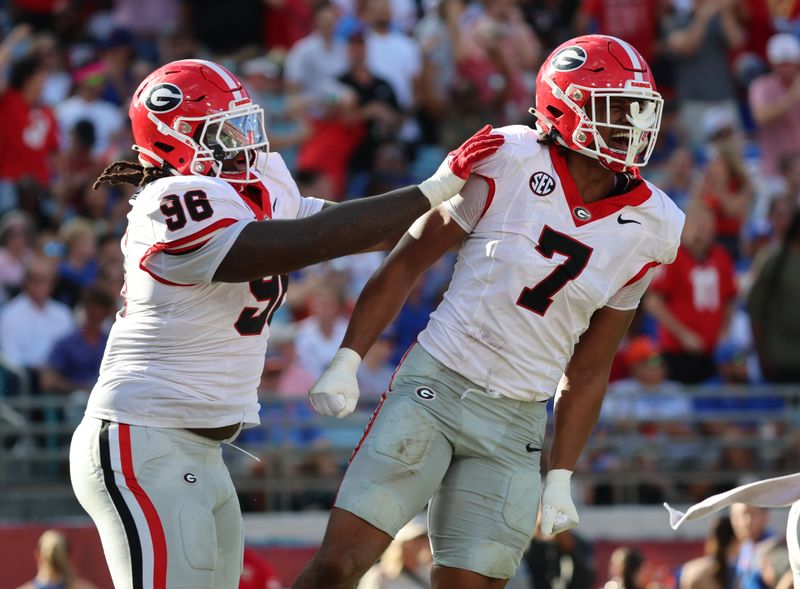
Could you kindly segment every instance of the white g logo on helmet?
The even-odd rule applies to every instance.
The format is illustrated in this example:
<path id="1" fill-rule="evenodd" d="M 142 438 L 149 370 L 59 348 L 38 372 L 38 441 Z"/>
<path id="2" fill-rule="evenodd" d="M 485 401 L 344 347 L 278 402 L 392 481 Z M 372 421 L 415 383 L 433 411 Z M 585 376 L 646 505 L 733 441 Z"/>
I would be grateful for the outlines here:
<path id="1" fill-rule="evenodd" d="M 142 101 L 144 105 L 149 111 L 160 114 L 172 111 L 178 107 L 183 100 L 183 95 L 181 89 L 176 85 L 169 83 L 160 83 L 153 86 L 148 90 L 146 98 Z"/>
<path id="2" fill-rule="evenodd" d="M 556 70 L 561 71 L 570 71 L 575 70 L 583 66 L 587 59 L 586 51 L 581 47 L 576 45 L 567 47 L 558 52 L 551 60 L 552 67 Z"/>

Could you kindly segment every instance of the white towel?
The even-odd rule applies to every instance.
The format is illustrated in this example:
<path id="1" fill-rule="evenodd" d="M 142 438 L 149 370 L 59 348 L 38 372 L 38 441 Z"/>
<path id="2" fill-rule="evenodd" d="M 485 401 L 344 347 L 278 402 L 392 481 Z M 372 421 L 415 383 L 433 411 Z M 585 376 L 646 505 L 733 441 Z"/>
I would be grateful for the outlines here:
<path id="1" fill-rule="evenodd" d="M 735 503 L 743 503 L 755 506 L 768 508 L 773 507 L 788 507 L 800 499 L 800 473 L 753 482 L 707 498 L 689 508 L 685 513 L 675 509 L 664 502 L 664 507 L 669 511 L 671 528 L 676 530 L 684 521 L 700 519 Z"/>

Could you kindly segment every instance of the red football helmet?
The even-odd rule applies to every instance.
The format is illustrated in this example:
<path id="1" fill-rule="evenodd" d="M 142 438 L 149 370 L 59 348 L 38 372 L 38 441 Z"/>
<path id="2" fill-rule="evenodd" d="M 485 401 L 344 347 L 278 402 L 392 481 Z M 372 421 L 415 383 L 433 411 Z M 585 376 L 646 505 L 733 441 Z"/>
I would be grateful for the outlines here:
<path id="1" fill-rule="evenodd" d="M 225 68 L 213 62 L 202 60 L 188 59 L 169 63 L 152 72 L 139 86 L 134 94 L 129 111 L 135 143 L 133 147 L 143 165 L 166 169 L 180 175 L 216 176 L 233 183 L 247 183 L 259 181 L 257 172 L 263 173 L 267 158 L 268 146 L 262 108 L 252 102 L 248 93 L 240 81 Z M 233 163 L 222 166 L 226 159 Z"/>
<path id="2" fill-rule="evenodd" d="M 536 88 L 536 107 L 530 111 L 537 117 L 537 128 L 544 133 L 556 130 L 558 142 L 568 148 L 599 160 L 606 167 L 615 171 L 631 171 L 646 164 L 654 148 L 660 126 L 663 101 L 656 88 L 650 68 L 639 52 L 628 43 L 615 37 L 603 35 L 585 35 L 567 41 L 554 50 L 539 70 Z M 611 121 L 613 99 L 625 99 L 624 107 L 630 110 L 625 117 L 627 124 Z M 598 131 L 603 127 L 610 129 L 611 140 L 608 145 Z"/>

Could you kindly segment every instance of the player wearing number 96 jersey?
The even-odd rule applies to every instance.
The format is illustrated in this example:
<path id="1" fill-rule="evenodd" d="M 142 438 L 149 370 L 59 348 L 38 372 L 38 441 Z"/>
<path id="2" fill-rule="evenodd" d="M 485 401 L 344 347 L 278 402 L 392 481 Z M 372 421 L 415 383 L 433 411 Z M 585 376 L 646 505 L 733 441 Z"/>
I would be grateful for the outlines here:
<path id="1" fill-rule="evenodd" d="M 322 547 L 293 588 L 349 588 L 383 550 L 394 534 L 429 502 L 428 521 L 434 557 L 434 586 L 444 589 L 500 588 L 512 576 L 535 528 L 540 490 L 543 504 L 542 532 L 558 533 L 579 523 L 570 492 L 570 476 L 598 416 L 613 358 L 656 266 L 674 261 L 685 217 L 664 193 L 641 178 L 637 168 L 646 164 L 657 136 L 662 102 L 646 62 L 630 44 L 612 37 L 593 35 L 573 39 L 555 50 L 540 69 L 536 89 L 536 128 L 512 126 L 496 130 L 506 138 L 501 150 L 477 164 L 461 195 L 418 219 L 362 291 L 338 355 L 310 391 L 312 402 L 324 411 L 324 400 L 338 395 L 354 403 L 359 393 L 355 373 L 361 358 L 398 311 L 418 276 L 450 247 L 461 247 L 449 289 L 415 344 L 402 361 L 353 458 L 341 486 Z M 555 395 L 555 432 L 547 477 L 542 487 L 538 467 L 546 420 L 545 402 Z"/>
<path id="2" fill-rule="evenodd" d="M 130 183 L 142 187 L 132 198 L 127 230 L 122 240 L 125 264 L 124 306 L 111 330 L 98 381 L 91 394 L 85 417 L 74 434 L 70 450 L 70 473 L 75 494 L 98 528 L 116 589 L 236 588 L 242 568 L 242 521 L 235 490 L 221 458 L 220 443 L 234 439 L 242 427 L 258 425 L 257 385 L 262 372 L 272 314 L 286 295 L 287 273 L 313 263 L 356 252 L 396 238 L 419 216 L 459 192 L 475 163 L 497 151 L 504 139 L 487 127 L 468 140 L 424 183 L 379 196 L 334 206 L 320 199 L 302 197 L 278 153 L 269 153 L 262 112 L 233 74 L 213 61 L 185 60 L 167 64 L 146 77 L 132 98 L 130 114 L 139 163 L 117 162 L 108 167 L 96 183 Z"/>

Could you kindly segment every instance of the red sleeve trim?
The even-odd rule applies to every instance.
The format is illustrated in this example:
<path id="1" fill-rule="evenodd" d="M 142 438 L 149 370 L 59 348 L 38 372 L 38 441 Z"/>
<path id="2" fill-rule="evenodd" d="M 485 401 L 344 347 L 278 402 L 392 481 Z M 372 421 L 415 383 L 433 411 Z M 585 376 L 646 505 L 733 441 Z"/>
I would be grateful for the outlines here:
<path id="1" fill-rule="evenodd" d="M 237 220 L 230 218 L 226 218 L 217 221 L 206 227 L 188 236 L 175 240 L 167 242 L 160 242 L 153 245 L 146 251 L 140 260 L 139 267 L 157 281 L 170 286 L 195 286 L 195 284 L 188 284 L 176 283 L 159 276 L 149 269 L 145 264 L 148 258 L 160 252 L 171 254 L 177 254 L 186 253 L 200 248 L 212 239 L 214 233 L 220 229 L 227 227 L 237 222 Z"/>
<path id="2" fill-rule="evenodd" d="M 662 263 L 656 261 L 652 261 L 643 265 L 643 266 L 636 275 L 623 285 L 623 287 L 631 285 L 637 282 L 644 277 L 645 274 L 651 269 L 657 267 Z"/>
<path id="3" fill-rule="evenodd" d="M 495 195 L 496 189 L 496 184 L 495 179 L 484 176 L 477 174 L 481 178 L 486 181 L 489 190 L 487 198 L 479 218 L 479 220 L 482 219 L 488 210 L 492 203 Z"/>

